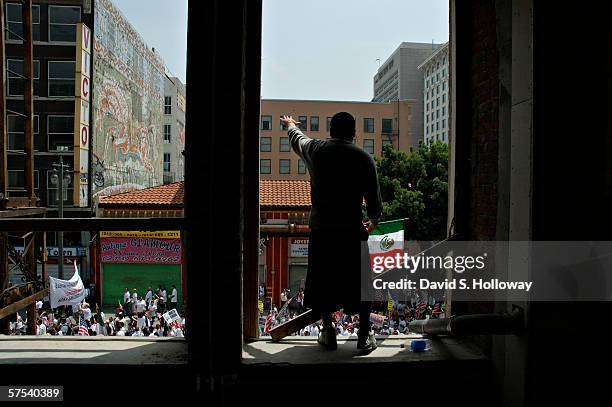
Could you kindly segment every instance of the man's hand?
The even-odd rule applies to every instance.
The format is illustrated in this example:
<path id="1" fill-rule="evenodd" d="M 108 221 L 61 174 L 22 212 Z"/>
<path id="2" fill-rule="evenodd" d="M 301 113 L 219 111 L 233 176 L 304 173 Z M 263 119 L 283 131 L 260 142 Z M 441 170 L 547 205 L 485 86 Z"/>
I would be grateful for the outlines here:
<path id="1" fill-rule="evenodd" d="M 376 219 L 370 219 L 364 223 L 364 226 L 368 232 L 369 233 L 371 233 L 376 227 L 378 223 L 378 220 Z"/>
<path id="2" fill-rule="evenodd" d="M 298 124 L 300 124 L 300 122 L 292 118 L 292 116 L 287 116 L 285 115 L 281 117 L 281 123 L 288 128 L 289 128 Z"/>

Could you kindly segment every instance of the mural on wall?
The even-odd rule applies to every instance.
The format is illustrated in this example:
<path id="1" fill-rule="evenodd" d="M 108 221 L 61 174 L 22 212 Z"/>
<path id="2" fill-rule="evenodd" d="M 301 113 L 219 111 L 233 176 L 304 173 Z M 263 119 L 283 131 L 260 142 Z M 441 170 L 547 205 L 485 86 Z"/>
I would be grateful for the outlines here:
<path id="1" fill-rule="evenodd" d="M 164 63 L 159 55 L 147 47 L 143 40 L 110 0 L 97 0 L 94 9 L 94 48 L 93 135 L 92 139 L 94 160 L 92 164 L 96 180 L 92 183 L 92 194 L 113 190 L 110 186 L 119 186 L 123 184 L 135 184 L 147 187 L 163 184 L 163 139 Z"/>

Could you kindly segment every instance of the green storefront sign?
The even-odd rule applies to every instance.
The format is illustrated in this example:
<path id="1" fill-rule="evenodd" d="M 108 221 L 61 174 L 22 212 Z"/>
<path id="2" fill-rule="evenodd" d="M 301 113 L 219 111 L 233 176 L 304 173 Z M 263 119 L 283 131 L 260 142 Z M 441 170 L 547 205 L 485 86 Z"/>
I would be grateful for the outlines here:
<path id="1" fill-rule="evenodd" d="M 155 291 L 161 285 L 165 287 L 168 295 L 168 301 L 170 298 L 173 283 L 176 286 L 178 294 L 178 304 L 181 304 L 182 299 L 181 284 L 181 264 L 127 264 L 103 263 L 102 268 L 103 277 L 102 280 L 102 299 L 103 305 L 109 307 L 111 306 L 116 307 L 119 302 L 123 303 L 124 288 L 128 287 L 131 293 L 133 288 L 137 289 L 138 295 L 144 297 L 149 286 Z"/>

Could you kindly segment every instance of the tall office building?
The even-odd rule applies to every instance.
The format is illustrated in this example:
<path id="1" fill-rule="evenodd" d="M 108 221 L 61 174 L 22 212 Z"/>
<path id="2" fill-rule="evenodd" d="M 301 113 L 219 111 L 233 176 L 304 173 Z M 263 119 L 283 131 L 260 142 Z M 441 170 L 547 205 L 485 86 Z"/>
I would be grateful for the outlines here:
<path id="1" fill-rule="evenodd" d="M 449 127 L 448 118 L 449 114 L 448 110 L 449 102 L 449 85 L 448 81 L 449 77 L 448 42 L 438 49 L 418 67 L 422 71 L 424 87 L 423 94 L 423 120 L 424 126 L 423 130 L 425 143 L 437 140 L 448 143 Z"/>
<path id="2" fill-rule="evenodd" d="M 373 89 L 374 93 L 373 102 L 387 102 L 395 100 L 414 100 L 414 106 L 411 127 L 413 146 L 416 146 L 419 140 L 423 140 L 423 74 L 417 67 L 441 46 L 439 44 L 402 42 L 386 61 L 381 65 L 373 79 Z"/>

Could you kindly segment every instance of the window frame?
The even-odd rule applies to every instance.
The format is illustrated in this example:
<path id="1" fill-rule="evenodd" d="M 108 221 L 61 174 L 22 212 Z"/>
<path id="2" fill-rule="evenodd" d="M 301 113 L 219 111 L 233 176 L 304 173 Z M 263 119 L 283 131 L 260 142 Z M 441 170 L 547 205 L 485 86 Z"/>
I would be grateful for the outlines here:
<path id="1" fill-rule="evenodd" d="M 169 173 L 172 171 L 171 160 L 171 153 L 169 152 L 164 152 L 163 155 L 163 172 L 165 173 Z M 166 157 L 168 157 L 168 159 L 166 162 Z M 166 169 L 166 165 L 167 163 L 167 167 Z"/>
<path id="2" fill-rule="evenodd" d="M 64 99 L 75 98 L 75 85 L 76 65 L 76 61 L 72 60 L 67 60 L 60 59 L 56 60 L 47 60 L 47 97 L 51 98 Z M 73 74 L 73 78 L 51 78 L 51 63 L 71 63 L 74 65 Z M 70 95 L 51 95 L 51 87 L 52 81 L 62 81 L 71 82 L 73 89 Z"/>
<path id="3" fill-rule="evenodd" d="M 17 80 L 24 81 L 25 79 L 18 76 L 10 76 L 12 72 L 9 72 L 9 69 L 14 72 L 17 72 L 14 70 L 9 68 L 9 64 L 12 62 L 21 62 L 22 66 L 22 73 L 23 71 L 23 59 L 11 58 L 7 58 L 6 61 L 7 68 L 6 77 L 6 97 L 19 97 L 23 98 L 23 93 L 15 94 L 10 94 L 10 86 L 11 80 Z M 33 96 L 40 96 L 40 74 L 41 60 L 36 58 L 33 62 L 34 75 L 33 82 Z M 36 66 L 38 66 L 38 75 L 36 72 Z M 38 92 L 35 91 L 38 90 Z"/>
<path id="4" fill-rule="evenodd" d="M 271 131 L 272 129 L 272 116 L 270 115 L 261 115 L 260 120 L 260 130 L 263 131 Z M 269 128 L 265 129 L 263 128 L 264 118 L 269 118 Z"/>
<path id="5" fill-rule="evenodd" d="M 273 142 L 272 141 L 272 137 L 268 136 L 260 136 L 259 151 L 262 152 L 272 152 L 272 146 Z M 264 145 L 262 142 L 264 139 L 269 141 L 269 145 L 268 143 L 267 145 L 269 149 L 265 150 L 264 151 L 263 146 Z"/>
<path id="6" fill-rule="evenodd" d="M 164 115 L 172 115 L 172 97 L 171 95 L 169 96 L 164 96 Z"/>
<path id="7" fill-rule="evenodd" d="M 73 120 L 73 128 L 74 126 L 74 115 L 60 114 L 47 114 L 46 119 L 46 124 L 47 146 L 47 151 L 52 152 L 60 152 L 58 153 L 73 152 L 74 150 L 73 140 L 69 149 L 65 150 L 51 149 L 51 135 L 70 135 L 74 138 L 74 131 L 67 133 L 62 133 L 50 132 L 50 119 L 53 117 L 71 117 Z"/>
<path id="8" fill-rule="evenodd" d="M 279 174 L 284 175 L 291 174 L 291 159 L 279 159 Z M 287 164 L 286 169 L 287 167 L 287 172 L 283 172 L 283 164 Z"/>
<path id="9" fill-rule="evenodd" d="M 49 4 L 47 8 L 47 39 L 49 43 L 55 43 L 76 44 L 76 34 L 74 41 L 52 40 L 51 35 L 51 30 L 52 26 L 75 26 L 75 35 L 76 33 L 76 25 L 82 21 L 82 6 Z M 51 8 L 66 8 L 79 9 L 79 21 L 73 24 L 65 23 L 51 23 Z"/>
<path id="10" fill-rule="evenodd" d="M 310 130 L 311 132 L 315 131 L 318 132 L 320 128 L 320 125 L 319 116 L 310 116 L 309 120 Z M 314 119 L 316 119 L 316 123 L 313 122 Z"/>
<path id="11" fill-rule="evenodd" d="M 13 42 L 24 43 L 20 38 L 9 38 L 12 34 L 8 31 L 9 29 L 9 24 L 21 24 L 21 37 L 23 37 L 23 23 L 21 18 L 19 21 L 11 21 L 7 18 L 9 18 L 8 6 L 19 6 L 20 10 L 19 13 L 21 17 L 22 11 L 21 4 L 16 2 L 7 2 L 5 9 L 5 18 L 6 38 L 6 42 Z M 32 40 L 37 42 L 41 42 L 41 32 L 40 11 L 41 9 L 40 4 L 32 4 Z M 35 16 L 34 9 L 38 9 L 38 22 L 35 22 Z M 38 26 L 38 38 L 36 38 L 35 32 L 35 26 Z"/>
<path id="12" fill-rule="evenodd" d="M 272 170 L 271 159 L 261 159 L 260 157 L 260 161 L 259 166 L 260 174 L 272 174 Z M 262 169 L 262 165 L 264 162 L 268 164 L 268 171 L 266 172 L 265 173 Z"/>
<path id="13" fill-rule="evenodd" d="M 10 120 L 9 119 L 13 117 L 18 118 L 23 118 L 23 117 L 15 114 L 11 114 L 7 113 L 6 119 L 7 147 L 7 152 L 14 151 L 21 152 L 25 150 L 13 149 L 10 148 L 11 142 L 11 134 L 21 135 L 22 139 L 24 137 L 25 131 L 21 132 L 9 131 L 9 124 Z M 35 136 L 40 134 L 40 115 L 36 113 L 33 117 L 33 135 Z M 37 143 L 34 143 L 34 151 L 40 151 L 35 149 Z M 24 144 L 25 149 L 25 140 L 23 140 Z"/>
<path id="14" fill-rule="evenodd" d="M 368 117 L 364 117 L 363 120 L 363 132 L 366 133 L 370 134 L 375 133 L 375 118 Z M 371 131 L 369 131 L 369 128 L 366 123 L 370 122 L 368 121 L 371 121 Z"/>
<path id="15" fill-rule="evenodd" d="M 375 153 L 375 139 L 363 139 L 363 150 L 372 155 L 376 154 Z M 366 142 L 368 142 L 368 144 L 366 147 Z M 371 148 L 371 151 L 368 150 Z M 371 145 L 369 145 L 370 143 L 371 141 Z"/>
<path id="16" fill-rule="evenodd" d="M 289 141 L 289 137 L 280 137 L 279 140 L 279 152 L 291 152 L 291 146 Z M 283 142 L 286 140 L 286 143 Z"/>
<path id="17" fill-rule="evenodd" d="M 163 134 L 164 136 L 164 144 L 171 144 L 172 134 L 172 124 L 164 124 Z M 165 130 L 170 130 L 168 131 Z"/>
<path id="18" fill-rule="evenodd" d="M 300 158 L 298 160 L 298 174 L 306 174 L 307 172 L 306 166 L 304 161 Z"/>

